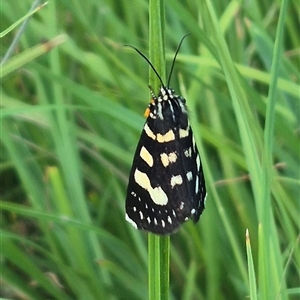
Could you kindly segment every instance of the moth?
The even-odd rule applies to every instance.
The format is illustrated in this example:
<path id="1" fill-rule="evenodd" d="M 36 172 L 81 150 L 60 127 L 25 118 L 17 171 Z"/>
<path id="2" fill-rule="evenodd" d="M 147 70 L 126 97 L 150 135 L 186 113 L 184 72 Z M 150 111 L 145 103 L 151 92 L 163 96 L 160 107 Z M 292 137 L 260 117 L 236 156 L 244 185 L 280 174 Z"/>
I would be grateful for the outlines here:
<path id="1" fill-rule="evenodd" d="M 186 100 L 169 87 L 170 80 L 177 55 L 185 36 L 181 40 L 174 56 L 168 79 L 168 85 L 164 84 L 160 76 L 153 65 L 145 55 L 134 47 L 130 46 L 140 54 L 148 63 L 160 81 L 161 85 L 157 95 L 153 91 L 150 85 L 151 100 L 145 112 L 146 120 L 134 156 L 127 189 L 126 204 L 126 220 L 132 224 L 136 229 L 142 229 L 160 235 L 166 235 L 176 232 L 185 221 L 192 219 L 195 224 L 199 219 L 205 207 L 206 190 L 203 170 L 199 154 L 188 118 Z"/>

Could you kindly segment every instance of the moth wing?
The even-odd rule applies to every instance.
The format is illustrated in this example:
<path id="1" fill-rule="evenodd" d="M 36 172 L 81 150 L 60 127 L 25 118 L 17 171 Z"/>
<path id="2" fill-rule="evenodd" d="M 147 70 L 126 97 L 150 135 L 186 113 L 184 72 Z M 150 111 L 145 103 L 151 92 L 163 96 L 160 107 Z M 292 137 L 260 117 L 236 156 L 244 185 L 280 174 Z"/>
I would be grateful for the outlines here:
<path id="1" fill-rule="evenodd" d="M 198 184 L 198 191 L 204 181 L 198 177 L 199 168 L 197 164 L 198 153 L 195 143 L 193 144 L 192 132 L 190 128 L 188 136 L 182 138 L 179 133 L 179 129 L 169 129 L 164 123 L 158 128 L 148 119 L 142 132 L 135 154 L 129 178 L 126 201 L 126 214 L 127 220 L 133 224 L 136 228 L 147 230 L 159 234 L 169 234 L 173 232 L 185 221 L 191 217 L 198 220 L 203 209 L 201 205 L 201 193 L 196 194 L 196 184 Z M 162 132 L 167 141 L 163 142 L 157 142 L 158 135 Z M 200 207 L 201 212 L 197 211 Z M 166 135 L 169 134 L 168 139 Z"/>

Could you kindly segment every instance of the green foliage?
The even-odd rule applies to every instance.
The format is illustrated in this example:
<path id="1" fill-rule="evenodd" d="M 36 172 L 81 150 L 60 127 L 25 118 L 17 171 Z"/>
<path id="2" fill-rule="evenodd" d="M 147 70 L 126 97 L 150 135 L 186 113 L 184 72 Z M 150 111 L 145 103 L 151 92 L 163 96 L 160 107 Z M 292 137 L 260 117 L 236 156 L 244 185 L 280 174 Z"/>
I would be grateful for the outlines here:
<path id="1" fill-rule="evenodd" d="M 168 236 L 164 237 L 151 234 L 148 235 L 148 299 L 167 300 L 169 299 L 170 270 L 170 237 Z M 164 0 L 149 0 L 149 59 L 155 66 L 155 68 L 159 73 L 163 81 L 166 82 L 165 77 L 166 77 L 165 72 L 165 31 L 164 25 L 165 13 Z M 150 85 L 153 89 L 158 90 L 161 84 L 159 79 L 157 76 L 151 77 L 153 71 L 150 67 L 149 72 L 149 77 Z"/>
<path id="2" fill-rule="evenodd" d="M 52 0 L 29 19 L 13 54 L 2 66 L 1 99 L 1 297 L 12 299 L 145 299 L 148 294 L 147 234 L 135 230 L 124 219 L 124 204 L 127 180 L 132 158 L 144 120 L 142 114 L 148 103 L 148 66 L 135 52 L 122 45 L 132 44 L 146 54 L 148 48 L 157 49 L 149 41 L 148 2 L 143 0 L 125 1 L 84 0 L 80 1 Z M 297 12 L 300 8 L 296 1 L 189 1 L 170 0 L 165 2 L 165 19 L 158 24 L 167 37 L 157 48 L 166 49 L 166 75 L 180 38 L 188 33 L 178 57 L 170 85 L 187 99 L 192 125 L 204 167 L 208 191 L 206 208 L 198 224 L 186 223 L 170 240 L 170 299 L 296 299 L 300 296 L 299 277 L 300 264 L 299 241 L 299 196 L 300 190 L 299 167 L 299 41 Z M 19 27 L 5 31 L 28 13 L 32 0 L 1 2 L 1 32 L 6 34 L 1 39 L 1 57 L 6 53 Z M 252 242 L 244 237 L 247 228 Z M 156 76 L 150 71 L 150 83 Z M 160 60 L 158 72 L 164 66 Z M 157 54 L 149 52 L 151 59 Z"/>

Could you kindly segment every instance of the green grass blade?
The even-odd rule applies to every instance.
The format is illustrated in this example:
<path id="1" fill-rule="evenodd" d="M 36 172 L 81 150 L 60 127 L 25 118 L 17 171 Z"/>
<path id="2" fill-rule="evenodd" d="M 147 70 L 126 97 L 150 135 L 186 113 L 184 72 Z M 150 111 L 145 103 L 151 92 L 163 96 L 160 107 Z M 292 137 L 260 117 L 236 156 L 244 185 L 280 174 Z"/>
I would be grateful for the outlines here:
<path id="1" fill-rule="evenodd" d="M 13 57 L 7 62 L 1 66 L 1 68 L 0 79 L 17 70 L 25 65 L 30 62 L 34 60 L 40 56 L 50 51 L 55 47 L 65 42 L 68 36 L 64 35 L 60 35 L 44 43 L 42 43 L 36 46 L 32 47 Z"/>
<path id="2" fill-rule="evenodd" d="M 0 32 L 0 38 L 4 37 L 6 35 L 10 32 L 20 24 L 34 14 L 46 5 L 47 5 L 48 2 L 45 2 L 45 3 L 37 7 L 31 11 L 29 12 L 25 15 L 10 26 L 6 29 L 4 31 Z"/>
<path id="3" fill-rule="evenodd" d="M 260 286 L 264 286 L 261 293 L 262 298 L 275 298 L 275 292 L 278 292 L 278 285 L 283 272 L 283 263 L 280 259 L 281 255 L 280 254 L 279 243 L 275 240 L 271 234 L 271 232 L 275 232 L 275 222 L 271 207 L 271 200 L 272 188 L 271 186 L 275 176 L 275 172 L 273 166 L 274 162 L 273 155 L 275 116 L 275 107 L 278 94 L 277 84 L 279 75 L 279 71 L 283 48 L 282 46 L 284 29 L 285 18 L 287 13 L 287 0 L 283 0 L 281 3 L 279 19 L 272 58 L 271 77 L 267 101 L 267 106 L 264 133 L 264 147 L 262 165 L 262 182 L 260 202 L 261 204 L 261 213 L 259 216 L 263 226 L 265 240 L 263 240 L 265 252 L 262 252 L 266 255 L 260 257 L 259 265 L 263 264 L 266 266 L 261 269 L 266 271 L 259 274 L 260 282 Z M 283 300 L 287 296 L 281 295 Z M 270 256 L 271 248 L 273 255 Z M 276 270 L 272 269 L 273 264 Z M 279 268 L 274 265 L 280 265 Z"/>
<path id="4" fill-rule="evenodd" d="M 169 263 L 170 237 L 162 237 L 150 234 L 148 236 L 148 271 L 149 299 L 158 299 L 165 300 L 169 299 Z M 165 62 L 165 46 L 164 37 L 165 15 L 164 0 L 150 0 L 149 5 L 149 57 L 151 61 L 163 80 L 165 81 L 165 69 L 166 71 Z M 157 91 L 161 83 L 157 77 L 153 75 L 153 71 L 150 67 L 149 74 L 151 80 L 150 84 L 155 91 Z"/>
<path id="5" fill-rule="evenodd" d="M 261 167 L 260 167 L 258 147 L 259 143 L 259 134 L 257 126 L 251 114 L 251 112 L 245 92 L 242 88 L 242 85 L 238 74 L 230 56 L 229 50 L 221 33 L 218 23 L 218 21 L 212 1 L 208 0 L 207 3 L 208 10 L 212 21 L 213 29 L 213 34 L 219 54 L 219 56 L 229 90 L 231 95 L 233 107 L 239 128 L 239 132 L 246 158 L 247 164 L 251 178 L 252 189 L 256 199 L 259 198 L 260 189 Z"/>

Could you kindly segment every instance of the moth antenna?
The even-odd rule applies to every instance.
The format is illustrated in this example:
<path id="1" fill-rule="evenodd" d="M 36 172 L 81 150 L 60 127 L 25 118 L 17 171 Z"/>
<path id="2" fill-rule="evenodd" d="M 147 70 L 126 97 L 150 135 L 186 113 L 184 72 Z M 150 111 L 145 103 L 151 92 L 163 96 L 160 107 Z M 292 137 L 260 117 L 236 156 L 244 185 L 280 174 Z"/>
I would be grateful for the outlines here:
<path id="1" fill-rule="evenodd" d="M 177 55 L 178 54 L 182 43 L 185 38 L 189 35 L 191 34 L 187 34 L 183 36 L 178 46 L 173 59 L 170 71 L 168 78 L 167 85 L 169 87 L 171 77 L 174 67 Z"/>
<path id="2" fill-rule="evenodd" d="M 133 46 L 129 45 L 125 45 L 123 46 L 129 47 L 133 49 L 145 59 L 151 67 L 152 69 L 155 73 L 159 79 L 161 83 L 161 85 L 164 87 L 165 86 L 160 76 L 153 65 L 147 57 L 139 50 Z"/>

